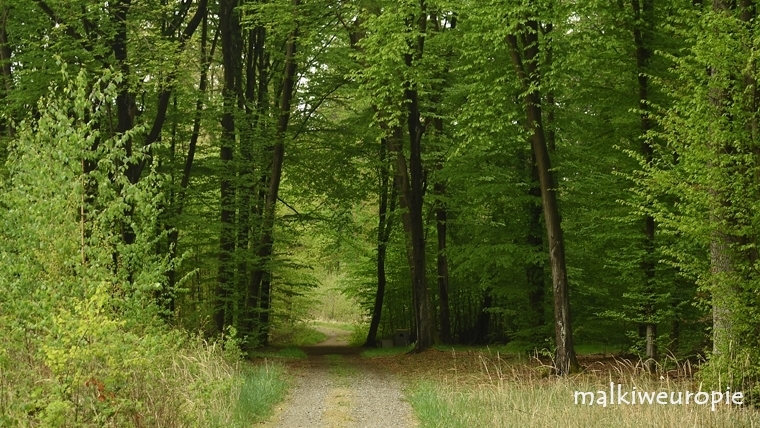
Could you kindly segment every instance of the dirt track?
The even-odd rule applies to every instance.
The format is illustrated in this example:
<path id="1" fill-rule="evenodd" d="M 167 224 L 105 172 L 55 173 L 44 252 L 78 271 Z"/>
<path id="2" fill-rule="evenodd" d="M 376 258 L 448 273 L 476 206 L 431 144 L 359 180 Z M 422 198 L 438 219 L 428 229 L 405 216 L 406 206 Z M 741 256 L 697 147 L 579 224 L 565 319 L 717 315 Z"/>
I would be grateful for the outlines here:
<path id="1" fill-rule="evenodd" d="M 361 348 L 348 346 L 348 344 L 351 332 L 342 329 L 319 326 L 313 328 L 323 333 L 328 337 L 324 341 L 312 346 L 300 347 L 308 356 L 341 355 L 358 355 L 362 350 Z"/>
<path id="2" fill-rule="evenodd" d="M 325 427 L 376 428 L 404 428 L 417 426 L 410 405 L 404 400 L 399 382 L 391 372 L 382 369 L 382 365 L 362 359 L 359 355 L 361 348 L 347 347 L 350 333 L 339 329 L 324 327 L 316 327 L 327 335 L 327 339 L 319 344 L 301 348 L 309 355 L 307 359 L 291 366 L 296 382 L 288 398 L 277 407 L 275 415 L 265 426 L 275 428 L 321 428 Z"/>

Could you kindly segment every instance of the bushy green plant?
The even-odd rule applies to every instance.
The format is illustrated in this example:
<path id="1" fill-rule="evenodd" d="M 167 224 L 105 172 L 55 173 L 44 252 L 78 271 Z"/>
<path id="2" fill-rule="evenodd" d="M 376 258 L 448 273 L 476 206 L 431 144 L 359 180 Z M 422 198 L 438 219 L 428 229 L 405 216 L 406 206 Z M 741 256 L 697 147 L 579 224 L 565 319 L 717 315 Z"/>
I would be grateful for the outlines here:
<path id="1" fill-rule="evenodd" d="M 233 331 L 228 331 L 222 344 L 209 343 L 166 327 L 154 298 L 164 283 L 168 262 L 154 250 L 160 235 L 156 226 L 164 179 L 145 152 L 129 151 L 126 145 L 141 138 L 139 128 L 122 135 L 110 134 L 109 122 L 119 76 L 110 72 L 95 80 L 82 73 L 72 79 L 63 68 L 61 85 L 50 87 L 49 97 L 38 102 L 35 115 L 20 124 L 9 154 L 7 179 L 2 184 L 0 224 L 0 348 L 0 426 L 96 427 L 157 426 L 236 426 L 235 399 L 245 389 L 240 367 L 240 343 Z M 129 164 L 145 163 L 145 175 L 135 184 L 124 176 Z"/>

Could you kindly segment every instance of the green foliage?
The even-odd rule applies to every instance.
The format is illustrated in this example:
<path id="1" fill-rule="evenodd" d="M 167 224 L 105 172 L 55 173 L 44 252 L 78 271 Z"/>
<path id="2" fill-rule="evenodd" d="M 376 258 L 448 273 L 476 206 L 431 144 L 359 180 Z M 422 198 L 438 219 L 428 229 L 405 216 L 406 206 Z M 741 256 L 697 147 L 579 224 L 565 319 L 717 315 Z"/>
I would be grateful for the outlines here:
<path id="1" fill-rule="evenodd" d="M 238 376 L 237 361 L 240 353 L 233 331 L 223 348 L 166 328 L 153 298 L 165 279 L 166 259 L 153 251 L 160 234 L 156 230 L 164 178 L 149 161 L 145 179 L 134 185 L 123 176 L 128 163 L 143 160 L 144 153 L 126 154 L 125 143 L 140 130 L 111 138 L 103 130 L 120 76 L 106 72 L 100 79 L 92 80 L 83 72 L 71 79 L 63 68 L 64 86 L 52 86 L 47 97 L 37 104 L 38 115 L 21 123 L 8 160 L 9 177 L 3 184 L 2 238 L 0 280 L 4 292 L 0 297 L 0 342 L 2 346 L 0 394 L 3 421 L 11 425 L 78 426 L 211 426 L 219 418 L 229 418 L 232 406 L 221 399 L 235 393 Z M 131 244 L 121 240 L 125 223 L 135 235 Z M 82 169 L 87 161 L 96 165 L 91 172 Z"/>
<path id="2" fill-rule="evenodd" d="M 641 208 L 655 217 L 673 241 L 663 252 L 663 257 L 700 287 L 700 308 L 713 311 L 712 338 L 715 352 L 704 374 L 712 383 L 755 392 L 758 379 L 755 361 L 760 344 L 757 340 L 758 317 L 755 308 L 760 284 L 756 275 L 757 197 L 759 186 L 757 178 L 757 142 L 752 128 L 756 120 L 755 101 L 748 95 L 752 84 L 758 76 L 750 56 L 754 49 L 755 26 L 743 18 L 738 11 L 728 8 L 724 10 L 706 10 L 699 14 L 685 13 L 679 16 L 680 32 L 692 45 L 679 56 L 672 55 L 674 75 L 660 81 L 672 99 L 672 106 L 660 108 L 658 118 L 661 129 L 650 136 L 655 148 L 653 164 L 648 165 L 639 158 L 640 172 L 634 177 L 638 199 L 652 201 L 648 206 L 640 204 Z"/>
<path id="3" fill-rule="evenodd" d="M 369 330 L 369 325 L 363 323 L 354 325 L 351 334 L 349 338 L 349 346 L 362 346 L 366 341 Z"/>

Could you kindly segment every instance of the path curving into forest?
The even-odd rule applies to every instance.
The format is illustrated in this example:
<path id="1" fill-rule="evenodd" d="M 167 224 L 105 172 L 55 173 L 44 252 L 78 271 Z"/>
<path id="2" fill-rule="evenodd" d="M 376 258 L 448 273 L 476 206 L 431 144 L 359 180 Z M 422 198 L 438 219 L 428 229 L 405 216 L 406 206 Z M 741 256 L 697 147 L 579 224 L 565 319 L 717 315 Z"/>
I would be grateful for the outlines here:
<path id="1" fill-rule="evenodd" d="M 309 357 L 331 355 L 358 355 L 363 349 L 359 347 L 353 347 L 348 345 L 351 336 L 351 332 L 344 329 L 322 326 L 313 326 L 314 329 L 326 335 L 326 339 L 317 344 L 309 346 L 304 346 L 300 347 Z"/>
<path id="2" fill-rule="evenodd" d="M 361 348 L 347 346 L 349 332 L 320 326 L 319 330 L 327 335 L 326 340 L 316 345 L 302 348 L 308 355 L 307 359 L 291 366 L 296 383 L 286 400 L 276 407 L 275 415 L 264 425 L 269 428 L 408 428 L 417 426 L 411 407 L 404 399 L 400 383 L 394 374 L 377 361 L 362 359 L 359 355 Z"/>

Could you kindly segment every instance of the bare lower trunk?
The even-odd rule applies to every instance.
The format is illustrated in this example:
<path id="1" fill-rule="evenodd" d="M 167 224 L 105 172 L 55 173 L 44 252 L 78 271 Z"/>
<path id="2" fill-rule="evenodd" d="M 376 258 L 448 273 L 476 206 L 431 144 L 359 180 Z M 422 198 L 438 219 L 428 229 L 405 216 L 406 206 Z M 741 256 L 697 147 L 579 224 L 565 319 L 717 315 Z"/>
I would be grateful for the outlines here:
<path id="1" fill-rule="evenodd" d="M 526 265 L 526 272 L 529 288 L 528 296 L 530 306 L 534 314 L 534 318 L 533 327 L 540 328 L 545 325 L 545 310 L 544 306 L 545 290 L 545 273 L 544 262 L 536 260 Z M 535 203 L 531 198 L 529 209 L 528 243 L 533 251 L 540 253 L 543 251 L 543 239 L 544 231 L 541 225 L 541 221 L 542 205 Z M 535 158 L 531 155 L 532 163 L 531 161 L 532 184 L 528 194 L 540 201 L 541 192 L 537 168 L 535 164 Z M 537 340 L 541 340 L 541 337 L 536 337 Z"/>
<path id="2" fill-rule="evenodd" d="M 735 291 L 730 285 L 731 279 L 735 272 L 731 258 L 730 252 L 731 239 L 723 233 L 714 231 L 710 249 L 711 272 L 713 276 L 712 293 L 713 323 L 713 354 L 718 355 L 724 354 L 728 355 L 734 339 L 732 324 L 732 297 Z"/>

